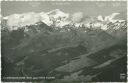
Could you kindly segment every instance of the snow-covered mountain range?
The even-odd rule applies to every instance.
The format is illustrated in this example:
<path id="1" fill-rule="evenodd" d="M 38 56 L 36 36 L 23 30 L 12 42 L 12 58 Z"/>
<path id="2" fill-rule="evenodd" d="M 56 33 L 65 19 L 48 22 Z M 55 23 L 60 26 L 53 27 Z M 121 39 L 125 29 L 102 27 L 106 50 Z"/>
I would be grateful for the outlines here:
<path id="1" fill-rule="evenodd" d="M 83 17 L 83 13 L 79 12 L 72 15 L 68 13 L 65 13 L 58 9 L 56 9 L 48 12 L 46 12 L 36 13 L 32 12 L 20 14 L 14 14 L 4 17 L 1 18 L 4 20 L 6 20 L 7 24 L 10 28 L 10 30 L 18 29 L 16 28 L 18 27 L 22 27 L 27 25 L 27 26 L 31 25 L 35 25 L 36 23 L 42 21 L 40 22 L 44 22 L 44 23 L 49 26 L 54 25 L 54 26 L 62 28 L 63 26 L 68 25 L 74 25 L 76 27 L 82 26 L 83 25 L 87 27 L 102 27 L 103 30 L 107 30 L 107 28 L 106 24 L 112 22 L 110 23 L 122 22 L 126 20 L 119 19 L 115 19 L 116 16 L 120 15 L 120 13 L 112 13 L 112 14 L 108 16 L 104 16 L 100 15 L 95 17 L 90 17 L 86 19 L 84 15 Z"/>

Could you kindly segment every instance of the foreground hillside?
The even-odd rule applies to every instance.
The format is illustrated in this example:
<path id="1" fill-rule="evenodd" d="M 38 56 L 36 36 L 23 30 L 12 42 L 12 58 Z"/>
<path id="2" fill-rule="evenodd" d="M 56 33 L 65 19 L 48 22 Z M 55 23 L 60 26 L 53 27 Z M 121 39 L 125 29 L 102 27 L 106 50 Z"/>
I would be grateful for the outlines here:
<path id="1" fill-rule="evenodd" d="M 113 70 L 120 69 L 116 72 L 125 73 L 126 73 L 126 65 L 123 65 L 127 63 L 126 62 L 127 46 L 126 48 L 127 42 L 127 31 L 126 33 L 127 28 L 126 21 L 121 21 L 123 22 L 119 22 L 111 23 L 111 22 L 104 24 L 107 26 L 107 30 L 104 30 L 101 28 L 105 26 L 96 27 L 92 26 L 88 27 L 84 25 L 77 27 L 75 25 L 69 24 L 65 26 L 61 27 L 61 28 L 53 25 L 49 26 L 46 23 L 42 22 L 38 22 L 34 24 L 25 26 L 18 27 L 14 30 L 10 30 L 10 26 L 4 25 L 2 25 L 2 31 L 1 41 L 2 51 L 1 49 L 2 55 L 2 76 L 4 77 L 9 76 L 20 77 L 24 76 L 29 77 L 50 76 L 52 76 L 56 78 L 53 82 L 57 83 L 58 80 L 61 79 L 61 81 L 95 81 L 99 81 L 99 79 L 102 75 L 106 74 L 107 70 L 110 70 L 111 73 Z M 106 80 L 109 81 L 114 81 L 113 79 L 111 80 Z M 1 80 L 8 81 L 4 79 L 3 79 Z M 122 69 L 120 67 L 121 65 Z M 127 79 L 122 79 L 125 80 Z M 121 81 L 123 80 L 118 80 Z"/>

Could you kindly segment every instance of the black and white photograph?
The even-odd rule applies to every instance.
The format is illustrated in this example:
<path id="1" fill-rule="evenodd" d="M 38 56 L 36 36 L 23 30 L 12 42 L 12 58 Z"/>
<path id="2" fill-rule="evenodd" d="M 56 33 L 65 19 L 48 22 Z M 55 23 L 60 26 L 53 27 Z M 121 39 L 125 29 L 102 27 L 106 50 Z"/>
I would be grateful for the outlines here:
<path id="1" fill-rule="evenodd" d="M 76 1 L 78 0 L 72 1 L 39 1 L 16 1 L 10 0 L 12 1 L 6 0 L 8 1 L 1 1 L 1 16 L 0 14 L 1 22 L 1 82 L 20 82 L 43 83 L 88 83 L 94 82 L 92 83 L 101 82 L 127 82 L 127 1 L 95 1 L 97 0 L 91 1 Z"/>

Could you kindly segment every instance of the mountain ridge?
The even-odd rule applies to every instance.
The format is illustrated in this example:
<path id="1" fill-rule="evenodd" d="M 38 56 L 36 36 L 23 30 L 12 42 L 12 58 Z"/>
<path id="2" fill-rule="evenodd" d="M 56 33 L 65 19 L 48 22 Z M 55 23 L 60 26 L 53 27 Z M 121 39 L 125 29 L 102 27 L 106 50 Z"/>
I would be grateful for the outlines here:
<path id="1" fill-rule="evenodd" d="M 31 12 L 19 14 L 14 14 L 4 17 L 2 17 L 3 20 L 7 20 L 7 24 L 10 28 L 10 30 L 16 29 L 13 27 L 21 27 L 25 26 L 34 25 L 38 22 L 40 21 L 43 22 L 49 26 L 53 25 L 57 27 L 61 27 L 60 28 L 67 25 L 71 25 L 73 24 L 77 27 L 81 26 L 81 24 L 84 24 L 86 26 L 91 25 L 88 23 L 93 23 L 95 27 L 96 26 L 103 26 L 104 22 L 107 23 L 111 22 L 114 23 L 118 21 L 122 22 L 123 21 L 125 20 L 115 19 L 114 19 L 116 16 L 120 14 L 121 13 L 112 13 L 112 14 L 108 16 L 104 16 L 100 15 L 95 17 L 89 18 L 87 18 L 91 21 L 87 21 L 86 24 L 84 21 L 88 20 L 79 14 L 79 13 L 73 17 L 74 16 L 68 13 L 66 13 L 58 9 L 56 9 L 48 12 L 43 12 L 37 13 Z M 84 18 L 84 19 L 86 19 L 81 22 L 77 23 L 73 23 L 74 18 L 73 20 L 74 17 L 76 19 L 74 20 L 79 20 Z"/>

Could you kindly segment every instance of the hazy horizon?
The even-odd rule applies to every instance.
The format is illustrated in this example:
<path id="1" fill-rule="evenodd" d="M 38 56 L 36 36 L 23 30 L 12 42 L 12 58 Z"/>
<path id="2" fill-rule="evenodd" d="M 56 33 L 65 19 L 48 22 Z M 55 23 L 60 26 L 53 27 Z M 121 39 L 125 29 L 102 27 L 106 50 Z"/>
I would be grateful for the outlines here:
<path id="1" fill-rule="evenodd" d="M 105 16 L 106 15 L 110 15 L 111 13 L 120 12 L 126 13 L 127 9 L 127 3 L 124 1 L 99 1 L 101 2 L 97 1 L 64 1 L 66 2 L 60 1 L 53 1 L 55 2 L 51 1 L 2 1 L 1 5 L 2 9 L 1 11 L 2 15 L 2 16 L 6 16 L 17 13 L 19 14 L 23 13 L 32 12 L 47 12 L 55 9 L 59 9 L 64 12 L 72 14 L 73 13 L 78 12 L 82 12 L 86 15 L 93 16 L 101 15 Z"/>

